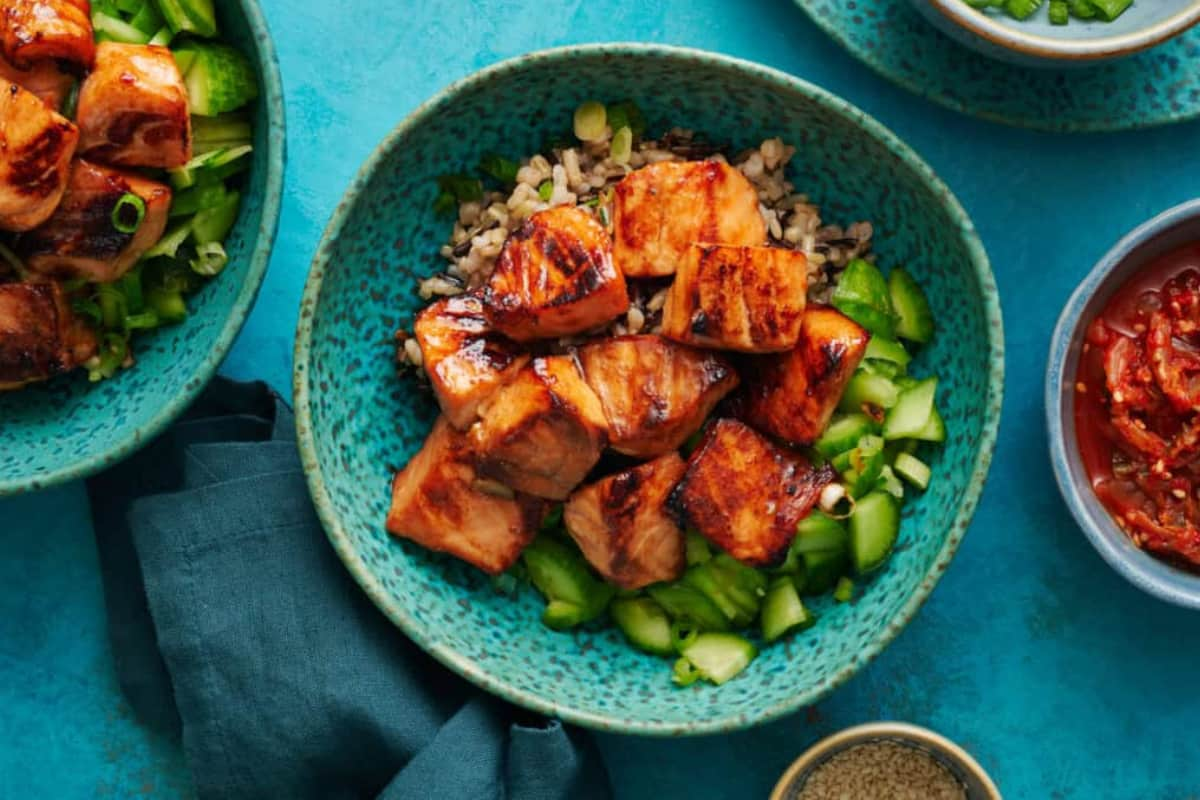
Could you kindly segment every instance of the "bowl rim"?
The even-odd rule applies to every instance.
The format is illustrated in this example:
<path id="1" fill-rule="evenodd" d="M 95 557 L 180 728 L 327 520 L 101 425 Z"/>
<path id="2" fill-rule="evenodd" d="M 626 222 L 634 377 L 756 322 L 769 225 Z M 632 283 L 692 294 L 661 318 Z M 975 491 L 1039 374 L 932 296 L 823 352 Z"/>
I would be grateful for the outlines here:
<path id="1" fill-rule="evenodd" d="M 988 800 L 1001 800 L 1001 795 L 998 788 L 990 776 L 972 755 L 959 745 L 943 735 L 927 728 L 910 723 L 894 721 L 876 721 L 849 727 L 818 740 L 795 759 L 779 779 L 768 800 L 785 800 L 786 794 L 801 773 L 814 766 L 828 755 L 857 746 L 862 743 L 879 739 L 899 739 L 913 745 L 923 746 L 953 760 L 963 769 L 972 774 L 989 794 Z"/>
<path id="2" fill-rule="evenodd" d="M 1122 34 L 1106 35 L 1083 39 L 1061 39 L 1023 31 L 1013 25 L 1003 23 L 960 0 L 914 0 L 919 3 L 925 1 L 951 22 L 999 47 L 1025 55 L 1051 60 L 1096 61 L 1136 53 L 1158 45 L 1184 32 L 1200 22 L 1200 2 L 1193 0 L 1191 5 L 1152 25 Z"/>
<path id="3" fill-rule="evenodd" d="M 266 105 L 267 146 L 266 175 L 260 219 L 246 276 L 212 348 L 184 381 L 179 392 L 153 412 L 145 422 L 128 433 L 124 440 L 106 449 L 43 473 L 0 480 L 0 497 L 36 491 L 90 476 L 130 456 L 151 442 L 185 411 L 214 376 L 239 333 L 254 304 L 266 274 L 278 229 L 286 158 L 286 120 L 283 90 L 277 52 L 266 20 L 256 0 L 237 0 L 255 42 L 255 57 L 261 82 L 260 91 Z"/>
<path id="4" fill-rule="evenodd" d="M 1072 466 L 1082 463 L 1077 445 L 1067 445 L 1068 415 L 1074 412 L 1073 393 L 1063 390 L 1067 383 L 1065 372 L 1072 346 L 1086 328 L 1082 312 L 1113 272 L 1118 269 L 1137 248 L 1187 221 L 1200 219 L 1200 199 L 1194 199 L 1172 207 L 1151 218 L 1125 235 L 1102 257 L 1074 291 L 1062 310 L 1051 338 L 1045 382 L 1044 397 L 1049 455 L 1060 494 L 1077 524 L 1093 547 L 1112 569 L 1144 592 L 1175 605 L 1200 610 L 1200 575 L 1193 576 L 1133 546 L 1098 501 L 1093 506 L 1084 501 L 1085 492 L 1091 493 L 1090 487 L 1077 485 L 1072 476 Z"/>
<path id="5" fill-rule="evenodd" d="M 299 451 L 317 514 L 336 552 L 365 593 L 406 636 L 448 668 L 482 688 L 516 705 L 587 728 L 648 736 L 674 736 L 724 733 L 747 728 L 785 716 L 828 695 L 889 645 L 922 605 L 955 553 L 977 506 L 989 469 L 998 430 L 1004 380 L 1003 329 L 1000 305 L 986 252 L 971 221 L 958 200 L 927 163 L 888 128 L 852 104 L 818 86 L 778 70 L 735 57 L 694 48 L 649 43 L 618 42 L 571 45 L 545 49 L 497 62 L 451 83 L 415 108 L 383 139 L 359 169 L 333 213 L 314 256 L 302 298 L 295 343 L 293 387 Z M 355 549 L 334 508 L 318 457 L 313 433 L 308 376 L 314 310 L 320 298 L 324 273 L 358 196 L 388 155 L 412 130 L 449 105 L 462 92 L 532 65 L 608 55 L 668 60 L 705 61 L 803 95 L 829 112 L 844 117 L 878 140 L 924 180 L 958 224 L 958 234 L 981 284 L 989 349 L 988 402 L 968 485 L 942 546 L 920 584 L 872 643 L 827 683 L 751 713 L 727 714 L 684 721 L 639 720 L 564 706 L 495 678 L 468 658 L 450 649 L 387 593 Z"/>

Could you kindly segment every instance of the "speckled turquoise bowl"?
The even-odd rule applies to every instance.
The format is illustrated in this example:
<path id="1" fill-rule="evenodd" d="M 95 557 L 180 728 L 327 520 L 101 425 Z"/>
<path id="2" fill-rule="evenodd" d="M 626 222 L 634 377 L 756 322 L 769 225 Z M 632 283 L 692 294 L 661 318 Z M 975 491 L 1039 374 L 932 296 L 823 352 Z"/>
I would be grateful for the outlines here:
<path id="1" fill-rule="evenodd" d="M 987 474 L 1000 412 L 1003 364 L 1000 308 L 987 258 L 970 221 L 952 194 L 914 153 L 878 122 L 817 87 L 771 69 L 713 54 L 651 45 L 592 45 L 537 53 L 490 68 L 452 86 L 418 109 L 387 138 L 354 180 L 327 229 L 308 277 L 297 336 L 294 384 L 300 448 L 318 512 L 340 557 L 371 598 L 407 635 L 443 663 L 491 692 L 532 709 L 590 727 L 641 734 L 684 735 L 740 729 L 792 712 L 825 696 L 880 651 L 913 616 L 948 565 L 968 525 Z M 419 448 L 435 416 L 434 404 L 410 381 L 396 378 L 392 335 L 420 306 L 415 283 L 439 267 L 438 248 L 447 234 L 447 221 L 432 213 L 436 175 L 470 169 L 487 150 L 515 156 L 535 151 L 547 137 L 568 129 L 572 110 L 586 98 L 632 98 L 646 110 L 653 130 L 673 123 L 695 128 L 738 149 L 777 134 L 798 146 L 793 177 L 824 206 L 826 220 L 874 219 L 882 261 L 909 266 L 928 289 L 943 331 L 918 364 L 941 375 L 940 401 L 950 428 L 949 442 L 933 463 L 935 478 L 929 493 L 908 506 L 898 553 L 853 605 L 817 602 L 820 624 L 778 646 L 768 647 L 746 673 L 722 687 L 674 688 L 668 662 L 633 651 L 613 629 L 562 634 L 549 631 L 539 621 L 541 601 L 531 589 L 514 600 L 495 594 L 483 573 L 388 536 L 383 526 L 393 473 Z"/>
<path id="2" fill-rule="evenodd" d="M 285 157 L 285 128 L 282 89 L 276 55 L 264 17 L 254 0 L 216 0 L 221 33 L 256 63 L 261 90 L 257 108 L 254 159 L 238 220 L 225 245 L 231 261 L 222 274 L 189 300 L 190 315 L 183 324 L 158 330 L 135 340 L 136 366 L 101 384 L 90 384 L 82 371 L 16 392 L 0 393 L 0 496 L 30 491 L 90 475 L 130 455 L 168 426 L 184 410 L 217 369 L 249 313 L 265 273 L 278 222 Z"/>

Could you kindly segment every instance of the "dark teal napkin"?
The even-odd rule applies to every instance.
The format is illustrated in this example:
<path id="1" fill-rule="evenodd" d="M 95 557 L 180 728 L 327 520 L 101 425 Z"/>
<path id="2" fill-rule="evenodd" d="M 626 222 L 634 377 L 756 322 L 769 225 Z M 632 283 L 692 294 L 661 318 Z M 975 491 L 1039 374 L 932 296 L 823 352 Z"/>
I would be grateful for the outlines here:
<path id="1" fill-rule="evenodd" d="M 481 693 L 437 665 L 393 627 L 354 584 L 328 544 L 311 505 L 293 439 L 294 421 L 287 406 L 263 384 L 240 384 L 218 378 L 172 429 L 132 458 L 87 482 L 103 573 L 112 647 L 121 686 L 140 719 L 165 734 L 180 736 L 199 798 L 417 798 L 435 800 L 600 800 L 611 796 L 606 772 L 588 736 L 555 722 L 534 718 Z"/>

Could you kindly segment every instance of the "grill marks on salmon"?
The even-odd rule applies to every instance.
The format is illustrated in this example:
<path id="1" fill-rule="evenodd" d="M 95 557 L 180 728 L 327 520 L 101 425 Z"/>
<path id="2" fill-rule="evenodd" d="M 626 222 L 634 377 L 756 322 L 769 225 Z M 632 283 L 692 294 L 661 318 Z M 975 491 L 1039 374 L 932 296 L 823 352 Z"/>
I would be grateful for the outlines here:
<path id="1" fill-rule="evenodd" d="M 450 554 L 491 574 L 498 574 L 513 565 L 526 545 L 536 536 L 546 505 L 543 501 L 510 492 L 497 491 L 490 481 L 482 480 L 475 467 L 473 454 L 464 434 L 455 430 L 445 417 L 439 417 L 422 448 L 396 476 L 392 486 L 392 502 L 386 521 L 386 529 L 394 535 L 411 540 L 426 548 Z"/>
<path id="2" fill-rule="evenodd" d="M 166 226 L 172 191 L 165 185 L 131 173 L 96 165 L 77 158 L 73 164 L 65 196 L 52 216 L 41 226 L 19 237 L 16 248 L 31 271 L 48 278 L 61 279 L 83 278 L 98 282 L 112 282 L 122 277 L 144 253 L 160 239 Z M 134 234 L 121 233 L 112 224 L 113 209 L 126 193 L 135 194 L 146 203 L 146 215 Z"/>
<path id="3" fill-rule="evenodd" d="M 599 459 L 608 439 L 607 425 L 600 402 L 581 375 L 573 356 L 548 356 L 534 359 L 480 406 L 480 419 L 469 431 L 470 441 L 476 453 L 480 473 L 518 491 L 544 498 L 562 500 L 583 480 Z"/>
<path id="4" fill-rule="evenodd" d="M 829 465 L 816 469 L 800 454 L 778 446 L 736 419 L 721 419 L 708 428 L 701 443 L 689 459 L 686 471 L 672 498 L 672 502 L 684 523 L 741 562 L 758 567 L 775 565 L 783 559 L 796 533 L 796 524 L 809 514 L 818 500 L 822 488 L 834 480 L 836 474 Z"/>
<path id="5" fill-rule="evenodd" d="M 77 145 L 79 133 L 74 125 L 49 107 L 37 96 L 14 83 L 2 83 L 0 87 L 0 229 L 12 231 L 27 231 L 40 225 L 51 217 L 67 189 L 71 160 Z"/>
<path id="6" fill-rule="evenodd" d="M 766 227 L 760 211 L 757 193 L 752 184 L 735 168 L 717 161 L 663 162 L 646 166 L 628 175 L 613 190 L 613 255 L 617 266 L 627 277 L 662 277 L 674 274 L 689 248 L 696 242 L 748 246 L 763 245 L 767 239 Z"/>
<path id="7" fill-rule="evenodd" d="M 807 299 L 807 260 L 803 252 L 770 247 L 739 247 L 698 243 L 690 247 L 681 262 L 664 307 L 663 334 L 678 341 L 703 347 L 760 353 L 790 350 L 797 344 Z"/>
<path id="8" fill-rule="evenodd" d="M 85 69 L 92 67 L 95 51 L 89 0 L 5 0 L 0 6 L 0 49 L 8 60 L 19 67 L 25 67 L 36 61 L 55 59 L 71 62 Z"/>
<path id="9" fill-rule="evenodd" d="M 189 161 L 192 153 L 191 128 L 186 88 L 173 56 L 165 47 L 104 42 L 96 49 L 95 68 L 80 87 L 77 120 L 81 131 L 80 156 L 115 165 L 164 168 L 181 167 Z"/>
<path id="10" fill-rule="evenodd" d="M 19 69 L 0 55 L 0 87 L 7 88 L 7 84 L 16 84 L 36 95 L 48 106 L 59 111 L 74 82 L 74 77 L 59 69 L 57 62 L 51 61 L 38 61 L 26 69 Z"/>
<path id="11" fill-rule="evenodd" d="M 605 478 L 575 491 L 565 505 L 563 517 L 567 530 L 591 565 L 606 579 L 624 589 L 635 590 L 656 582 L 676 580 L 686 569 L 686 541 L 683 533 L 666 507 L 669 496 L 686 470 L 685 462 L 673 451 L 652 461 Z"/>
<path id="12" fill-rule="evenodd" d="M 415 319 L 413 331 L 420 348 L 424 367 L 442 411 L 453 426 L 461 430 L 467 428 L 475 421 L 480 404 L 524 366 L 531 358 L 513 342 L 494 331 L 484 317 L 482 302 L 476 292 L 443 299 L 425 308 Z"/>
<path id="13" fill-rule="evenodd" d="M 19 388 L 29 383 L 48 379 L 72 370 L 95 355 L 97 344 L 93 331 L 73 314 L 68 298 L 59 284 L 50 282 L 0 283 L 0 391 Z"/>
<path id="14" fill-rule="evenodd" d="M 576 207 L 561 206 L 532 214 L 507 240 L 483 294 L 485 313 L 492 326 L 510 338 L 522 342 L 577 334 L 604 324 L 627 311 L 629 304 L 624 278 L 613 266 L 610 237 L 592 215 Z"/>
<path id="15" fill-rule="evenodd" d="M 655 335 L 636 335 L 600 340 L 584 345 L 578 352 L 587 382 L 599 399 L 609 426 L 609 444 L 614 450 L 635 457 L 652 458 L 677 449 L 698 429 L 718 402 L 738 385 L 739 378 L 731 362 L 720 355 L 691 348 Z"/>
<path id="16" fill-rule="evenodd" d="M 758 357 L 747 372 L 743 391 L 738 400 L 739 416 L 762 431 L 796 444 L 810 444 L 817 439 L 828 424 L 848 384 L 864 355 L 869 339 L 867 331 L 832 307 L 811 307 L 804 316 L 799 345 L 788 353 Z"/>

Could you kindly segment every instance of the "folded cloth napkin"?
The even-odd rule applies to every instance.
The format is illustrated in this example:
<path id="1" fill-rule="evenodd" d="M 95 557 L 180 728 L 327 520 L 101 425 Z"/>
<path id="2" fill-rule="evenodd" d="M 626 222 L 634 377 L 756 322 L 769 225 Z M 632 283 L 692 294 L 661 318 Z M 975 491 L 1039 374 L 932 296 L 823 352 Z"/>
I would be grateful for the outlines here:
<path id="1" fill-rule="evenodd" d="M 217 379 L 177 424 L 138 454 L 87 482 L 105 587 L 110 636 L 120 684 L 140 719 L 161 732 L 181 738 L 199 798 L 417 798 L 435 800 L 601 800 L 610 796 L 608 779 L 593 743 L 581 732 L 525 714 L 473 689 L 428 658 L 385 619 L 353 582 L 327 542 L 311 505 L 295 445 L 293 414 L 267 386 Z"/>

